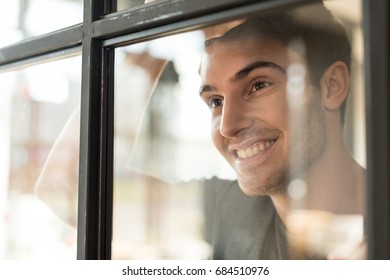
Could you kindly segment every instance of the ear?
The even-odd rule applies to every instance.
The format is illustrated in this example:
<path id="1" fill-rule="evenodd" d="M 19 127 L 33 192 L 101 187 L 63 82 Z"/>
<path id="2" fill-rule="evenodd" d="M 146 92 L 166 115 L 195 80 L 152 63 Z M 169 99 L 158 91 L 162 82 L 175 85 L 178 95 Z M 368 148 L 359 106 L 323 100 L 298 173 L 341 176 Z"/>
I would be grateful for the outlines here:
<path id="1" fill-rule="evenodd" d="M 322 77 L 320 82 L 321 86 L 322 94 L 323 101 L 326 109 L 331 110 L 338 110 L 343 102 L 347 97 L 349 91 L 350 81 L 350 77 L 349 73 L 348 68 L 345 63 L 340 61 L 336 61 L 327 68 Z"/>

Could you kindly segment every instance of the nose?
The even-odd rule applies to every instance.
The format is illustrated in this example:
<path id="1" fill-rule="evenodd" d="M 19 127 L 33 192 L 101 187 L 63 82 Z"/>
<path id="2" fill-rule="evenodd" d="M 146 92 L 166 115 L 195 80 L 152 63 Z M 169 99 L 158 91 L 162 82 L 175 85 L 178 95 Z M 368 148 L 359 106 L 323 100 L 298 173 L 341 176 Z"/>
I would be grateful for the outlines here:
<path id="1" fill-rule="evenodd" d="M 234 100 L 229 100 L 225 99 L 222 110 L 222 114 L 219 126 L 220 134 L 226 138 L 233 138 L 239 135 L 243 131 L 252 125 L 253 121 L 249 116 L 249 112 L 244 103 L 244 101 Z"/>

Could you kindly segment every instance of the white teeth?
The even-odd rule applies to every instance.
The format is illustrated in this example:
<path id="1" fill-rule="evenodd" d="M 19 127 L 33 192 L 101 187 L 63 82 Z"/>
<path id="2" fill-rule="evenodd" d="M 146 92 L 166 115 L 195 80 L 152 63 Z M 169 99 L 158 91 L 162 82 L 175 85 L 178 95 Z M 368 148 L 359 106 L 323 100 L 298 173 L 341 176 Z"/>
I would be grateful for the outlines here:
<path id="1" fill-rule="evenodd" d="M 254 156 L 262 152 L 266 149 L 268 148 L 276 142 L 273 140 L 270 141 L 262 142 L 259 144 L 255 145 L 252 147 L 241 150 L 237 150 L 237 154 L 239 158 L 244 159 Z"/>
<path id="2" fill-rule="evenodd" d="M 248 157 L 252 157 L 254 154 L 253 150 L 251 148 L 247 148 L 246 151 L 247 158 Z"/>
<path id="3" fill-rule="evenodd" d="M 262 143 L 259 145 L 259 149 L 261 152 L 264 151 L 265 147 L 264 143 Z"/>
<path id="4" fill-rule="evenodd" d="M 247 158 L 247 155 L 245 151 L 243 150 L 238 150 L 237 154 L 238 152 L 238 157 L 241 158 Z"/>

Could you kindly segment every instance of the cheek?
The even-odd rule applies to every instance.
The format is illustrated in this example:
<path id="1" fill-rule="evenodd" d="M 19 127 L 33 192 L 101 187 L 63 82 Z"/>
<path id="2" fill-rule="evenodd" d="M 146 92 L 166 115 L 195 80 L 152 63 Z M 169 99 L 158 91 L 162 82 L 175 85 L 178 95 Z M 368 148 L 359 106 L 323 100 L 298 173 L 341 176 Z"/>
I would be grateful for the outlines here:
<path id="1" fill-rule="evenodd" d="M 284 98 L 279 98 L 270 101 L 264 106 L 258 106 L 250 110 L 250 117 L 278 130 L 285 132 L 289 129 L 289 110 L 287 102 Z"/>
<path id="2" fill-rule="evenodd" d="M 213 144 L 215 145 L 217 149 L 221 152 L 223 151 L 223 138 L 219 131 L 220 123 L 220 117 L 213 117 L 211 123 L 211 136 Z"/>

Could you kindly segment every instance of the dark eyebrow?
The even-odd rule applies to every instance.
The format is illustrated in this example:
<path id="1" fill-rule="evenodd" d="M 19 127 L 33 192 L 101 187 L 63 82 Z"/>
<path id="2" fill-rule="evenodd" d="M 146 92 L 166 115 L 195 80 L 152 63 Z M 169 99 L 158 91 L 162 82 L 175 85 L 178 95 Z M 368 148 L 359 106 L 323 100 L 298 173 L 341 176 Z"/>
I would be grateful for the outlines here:
<path id="1" fill-rule="evenodd" d="M 203 85 L 205 86 L 201 86 L 199 90 L 199 95 L 201 95 L 205 92 L 211 92 L 215 91 L 214 87 L 213 87 L 209 85 Z"/>
<path id="2" fill-rule="evenodd" d="M 237 81 L 244 78 L 254 70 L 260 68 L 274 68 L 282 72 L 282 73 L 286 73 L 286 71 L 284 68 L 277 64 L 272 62 L 264 61 L 256 61 L 249 64 L 236 73 L 234 77 L 233 76 L 232 81 Z"/>
<path id="3" fill-rule="evenodd" d="M 279 65 L 275 63 L 267 61 L 256 61 L 249 64 L 237 72 L 231 80 L 233 82 L 240 80 L 244 78 L 248 75 L 254 70 L 261 68 L 273 68 L 278 70 L 284 74 L 287 73 L 285 69 Z M 200 87 L 199 94 L 202 95 L 202 93 L 207 92 L 211 92 L 216 91 L 214 87 L 209 85 L 205 85 Z"/>

